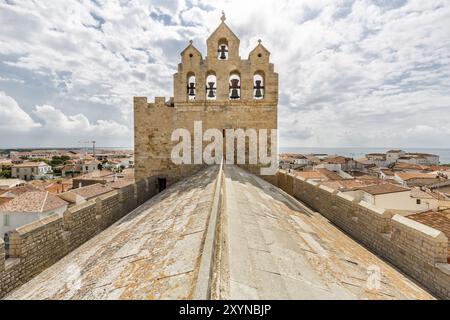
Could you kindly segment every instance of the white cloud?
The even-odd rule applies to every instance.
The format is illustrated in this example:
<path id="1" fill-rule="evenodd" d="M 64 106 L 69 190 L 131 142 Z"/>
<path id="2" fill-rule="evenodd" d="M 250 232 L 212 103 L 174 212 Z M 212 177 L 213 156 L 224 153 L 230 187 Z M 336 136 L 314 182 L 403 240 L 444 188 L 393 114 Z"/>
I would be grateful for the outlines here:
<path id="1" fill-rule="evenodd" d="M 129 128 L 125 125 L 109 120 L 98 120 L 92 123 L 84 114 L 67 115 L 54 107 L 49 105 L 36 106 L 32 112 L 36 119 L 36 121 L 18 105 L 16 101 L 11 97 L 0 91 L 0 143 L 1 147 L 19 147 L 40 146 L 56 147 L 71 146 L 77 146 L 79 140 L 94 139 L 100 142 L 104 146 L 112 145 L 113 147 L 117 142 L 121 146 L 130 146 L 126 144 L 131 138 L 131 133 Z"/>
<path id="2" fill-rule="evenodd" d="M 12 87 L 17 100 L 30 102 L 21 107 L 46 126 L 62 127 L 89 133 L 113 125 L 111 132 L 125 132 L 119 126 L 131 128 L 132 96 L 172 96 L 172 75 L 176 70 L 180 52 L 191 38 L 204 53 L 206 37 L 218 26 L 221 10 L 225 10 L 228 24 L 241 39 L 241 55 L 244 59 L 260 37 L 271 52 L 276 71 L 280 73 L 280 114 L 281 146 L 435 146 L 448 145 L 450 134 L 444 125 L 450 122 L 450 43 L 448 35 L 450 28 L 450 3 L 445 0 L 389 0 L 324 0 L 282 1 L 260 0 L 238 1 L 190 0 L 157 1 L 82 0 L 74 1 L 0 3 L 0 20 L 9 22 L 0 31 L 0 89 L 10 93 Z M 436 128 L 432 135 L 422 131 L 426 127 Z M 124 136 L 131 137 L 128 145 L 132 145 L 131 129 Z M 39 102 L 33 102 L 29 87 Z M 41 117 L 48 112 L 47 122 Z M 48 105 L 58 106 L 50 111 Z M 30 113 L 36 104 L 41 106 Z"/>
<path id="3" fill-rule="evenodd" d="M 128 133 L 129 129 L 124 125 L 119 124 L 113 121 L 103 120 L 99 120 L 94 123 L 90 123 L 89 119 L 83 114 L 70 115 L 68 116 L 59 110 L 52 106 L 46 105 L 41 106 L 37 106 L 33 112 L 36 117 L 40 119 L 44 123 L 43 127 L 54 134 L 58 134 L 71 135 L 75 136 L 81 133 L 87 135 L 93 135 L 97 137 L 103 137 L 112 133 L 116 136 L 122 136 Z"/>
<path id="4" fill-rule="evenodd" d="M 0 132 L 2 139 L 6 139 L 6 133 L 9 131 L 18 131 L 20 132 L 29 131 L 34 128 L 40 127 L 40 124 L 33 121 L 31 117 L 25 112 L 21 109 L 17 102 L 11 97 L 6 95 L 4 92 L 0 91 Z"/>

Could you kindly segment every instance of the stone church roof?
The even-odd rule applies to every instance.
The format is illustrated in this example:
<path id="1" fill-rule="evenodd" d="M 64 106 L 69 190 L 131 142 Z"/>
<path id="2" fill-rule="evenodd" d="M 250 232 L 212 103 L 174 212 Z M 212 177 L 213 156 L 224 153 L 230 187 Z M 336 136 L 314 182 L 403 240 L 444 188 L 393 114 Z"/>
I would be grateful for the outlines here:
<path id="1" fill-rule="evenodd" d="M 284 192 L 261 179 L 235 166 L 225 166 L 221 174 L 217 166 L 211 166 L 173 185 L 83 245 L 6 297 L 8 299 L 189 299 L 196 298 L 200 288 L 211 290 L 213 298 L 228 299 L 432 299 L 430 295 L 394 268 L 357 243 L 322 216 L 310 210 Z M 215 258 L 210 264 L 211 245 L 216 243 L 209 236 L 209 221 L 214 221 L 216 196 L 222 189 L 224 196 L 220 222 L 219 235 L 224 245 L 214 246 Z M 367 289 L 366 281 L 368 268 L 375 264 L 382 270 L 381 289 L 376 291 Z M 212 274 L 214 281 L 205 281 L 204 274 Z"/>

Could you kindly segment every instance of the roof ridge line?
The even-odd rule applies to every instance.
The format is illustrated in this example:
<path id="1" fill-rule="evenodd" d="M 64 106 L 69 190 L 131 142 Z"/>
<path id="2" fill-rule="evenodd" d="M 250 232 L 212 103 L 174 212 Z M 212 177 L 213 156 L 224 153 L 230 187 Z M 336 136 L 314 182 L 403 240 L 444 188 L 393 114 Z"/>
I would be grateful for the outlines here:
<path id="1" fill-rule="evenodd" d="M 46 191 L 46 194 L 44 200 L 42 204 L 42 206 L 40 210 L 40 212 L 43 212 L 44 207 L 48 197 L 49 191 Z"/>

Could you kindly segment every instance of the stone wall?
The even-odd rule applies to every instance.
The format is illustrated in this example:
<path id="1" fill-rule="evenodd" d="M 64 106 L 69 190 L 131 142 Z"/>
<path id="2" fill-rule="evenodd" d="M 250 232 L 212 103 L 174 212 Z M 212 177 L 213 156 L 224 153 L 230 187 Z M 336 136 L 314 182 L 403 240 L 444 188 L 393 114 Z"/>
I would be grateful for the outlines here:
<path id="1" fill-rule="evenodd" d="M 402 216 L 392 214 L 383 209 L 374 206 L 363 201 L 358 203 L 354 198 L 319 184 L 299 178 L 280 170 L 277 174 L 276 179 L 269 179 L 273 184 L 309 206 L 327 218 L 355 239 L 391 263 L 416 280 L 438 297 L 445 299 L 450 299 L 450 266 L 447 262 L 447 256 L 448 240 L 444 233 Z"/>
<path id="2" fill-rule="evenodd" d="M 99 233 L 149 199 L 157 193 L 155 182 L 155 178 L 147 178 L 119 190 L 110 192 L 95 199 L 70 208 L 62 216 L 54 215 L 21 227 L 10 234 L 10 258 L 5 261 L 4 242 L 0 238 L 0 298 L 12 290 L 23 284 Z"/>

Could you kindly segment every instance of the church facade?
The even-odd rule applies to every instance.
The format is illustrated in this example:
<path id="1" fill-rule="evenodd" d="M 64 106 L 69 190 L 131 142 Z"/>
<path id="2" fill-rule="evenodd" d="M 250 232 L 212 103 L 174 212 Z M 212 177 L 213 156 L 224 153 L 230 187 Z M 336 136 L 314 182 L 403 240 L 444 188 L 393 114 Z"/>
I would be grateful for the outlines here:
<path id="1" fill-rule="evenodd" d="M 177 142 L 171 141 L 174 130 L 182 128 L 194 133 L 194 122 L 201 122 L 203 131 L 214 128 L 224 132 L 228 129 L 257 130 L 265 129 L 269 131 L 277 128 L 278 82 L 278 75 L 274 70 L 274 66 L 270 61 L 270 53 L 259 40 L 257 45 L 249 54 L 248 59 L 241 59 L 239 50 L 240 40 L 225 22 L 225 16 L 222 16 L 222 22 L 207 40 L 207 55 L 205 59 L 192 42 L 181 52 L 181 62 L 178 66 L 178 71 L 173 77 L 173 85 L 174 97 L 167 99 L 163 97 L 156 97 L 154 102 L 149 103 L 146 97 L 134 97 L 135 153 L 135 175 L 137 180 L 150 176 L 158 176 L 164 185 L 169 184 L 196 171 L 200 164 L 175 164 L 171 158 L 172 151 Z M 260 166 L 247 166 L 247 169 L 254 170 Z M 205 148 L 206 142 L 201 147 Z M 248 144 L 245 151 L 248 152 Z"/>

